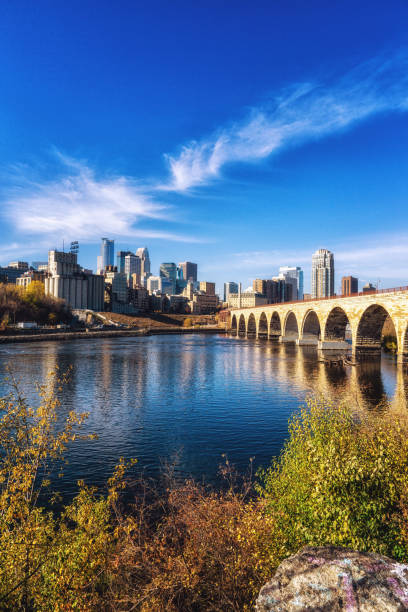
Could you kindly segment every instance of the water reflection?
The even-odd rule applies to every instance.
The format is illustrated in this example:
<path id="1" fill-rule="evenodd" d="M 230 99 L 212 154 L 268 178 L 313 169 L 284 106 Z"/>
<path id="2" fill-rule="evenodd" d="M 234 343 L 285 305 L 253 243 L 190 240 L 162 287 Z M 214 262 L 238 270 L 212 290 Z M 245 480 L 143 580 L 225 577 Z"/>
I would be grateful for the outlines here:
<path id="1" fill-rule="evenodd" d="M 177 473 L 182 477 L 189 475 L 215 481 L 222 454 L 226 453 L 239 469 L 246 469 L 250 457 L 255 456 L 255 465 L 266 464 L 279 452 L 286 436 L 288 419 L 309 394 L 318 394 L 334 401 L 345 400 L 362 410 L 370 410 L 387 400 L 393 410 L 407 410 L 408 376 L 391 355 L 383 355 L 382 359 L 366 361 L 357 366 L 331 366 L 319 360 L 315 347 L 281 344 L 259 340 L 198 336 L 159 336 L 155 337 L 43 343 L 0 347 L 0 394 L 7 392 L 4 377 L 7 363 L 11 363 L 15 374 L 22 382 L 28 396 L 32 394 L 32 381 L 43 379 L 50 370 L 73 368 L 71 380 L 62 398 L 62 412 L 72 409 L 90 411 L 85 430 L 99 434 L 96 442 L 81 441 L 69 454 L 68 481 L 63 492 L 69 496 L 75 489 L 75 483 L 80 477 L 98 485 L 106 480 L 120 456 L 137 457 L 141 468 L 153 476 L 157 475 L 162 460 L 177 458 Z"/>

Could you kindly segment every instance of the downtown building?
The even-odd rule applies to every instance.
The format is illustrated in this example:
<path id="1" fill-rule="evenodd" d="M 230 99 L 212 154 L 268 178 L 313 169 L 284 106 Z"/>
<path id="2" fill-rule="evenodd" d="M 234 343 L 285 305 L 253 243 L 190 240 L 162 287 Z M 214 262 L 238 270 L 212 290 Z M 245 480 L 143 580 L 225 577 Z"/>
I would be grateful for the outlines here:
<path id="1" fill-rule="evenodd" d="M 161 282 L 164 282 L 168 288 L 166 291 L 163 288 L 163 292 L 170 293 L 168 294 L 172 295 L 176 293 L 177 274 L 177 267 L 175 263 L 171 262 L 165 262 L 160 265 L 159 275 L 162 279 L 166 279 Z"/>
<path id="2" fill-rule="evenodd" d="M 151 274 L 151 265 L 149 253 L 147 247 L 141 247 L 137 249 L 136 254 L 140 261 L 140 281 L 142 286 L 146 287 L 147 280 Z"/>
<path id="3" fill-rule="evenodd" d="M 358 278 L 351 276 L 346 276 L 348 277 L 343 277 L 341 283 L 341 291 L 343 296 L 347 296 L 358 293 Z"/>
<path id="4" fill-rule="evenodd" d="M 77 262 L 77 254 L 75 253 L 53 250 L 49 251 L 48 262 L 48 275 L 44 280 L 45 294 L 64 300 L 73 309 L 89 309 L 99 311 L 103 311 L 104 307 L 104 276 L 85 273 L 81 267 Z"/>
<path id="5" fill-rule="evenodd" d="M 303 285 L 304 287 L 303 270 L 299 267 L 281 266 L 279 270 L 278 278 L 282 278 L 293 286 L 292 295 L 292 300 L 303 300 L 304 292 Z M 291 282 L 295 279 L 295 283 Z"/>
<path id="6" fill-rule="evenodd" d="M 270 304 L 288 302 L 297 300 L 298 291 L 297 288 L 297 282 L 296 278 L 288 276 L 286 277 L 278 276 L 271 279 L 254 279 L 252 288 L 253 292 L 266 298 L 266 303 Z"/>
<path id="7" fill-rule="evenodd" d="M 233 294 L 238 293 L 239 289 L 238 283 L 230 281 L 225 283 L 224 284 L 223 301 L 224 303 L 228 302 L 229 296 L 231 294 Z"/>
<path id="8" fill-rule="evenodd" d="M 106 238 L 102 238 L 100 254 L 97 259 L 97 274 L 103 274 L 104 270 L 109 266 L 114 266 L 114 240 L 111 240 L 105 237 Z"/>
<path id="9" fill-rule="evenodd" d="M 18 278 L 25 274 L 29 270 L 28 262 L 16 261 L 14 262 L 10 262 L 6 267 L 0 267 L 0 282 L 7 283 L 16 284 Z"/>
<path id="10" fill-rule="evenodd" d="M 197 282 L 197 273 L 198 267 L 196 263 L 185 261 L 187 262 L 182 262 L 178 264 L 178 268 L 180 272 L 179 278 L 185 281 L 190 281 Z"/>
<path id="11" fill-rule="evenodd" d="M 334 258 L 333 253 L 325 249 L 319 249 L 314 254 L 312 258 L 312 277 L 311 281 L 312 288 L 311 295 L 312 299 L 330 297 L 334 295 Z"/>
<path id="12" fill-rule="evenodd" d="M 256 287 L 260 288 L 260 284 L 257 282 L 261 279 L 256 279 L 253 284 L 253 287 L 249 287 L 244 291 L 242 293 L 241 287 L 241 283 L 238 284 L 238 293 L 229 293 L 227 302 L 229 308 L 238 308 L 253 307 L 266 304 L 268 303 L 266 296 L 255 289 Z"/>

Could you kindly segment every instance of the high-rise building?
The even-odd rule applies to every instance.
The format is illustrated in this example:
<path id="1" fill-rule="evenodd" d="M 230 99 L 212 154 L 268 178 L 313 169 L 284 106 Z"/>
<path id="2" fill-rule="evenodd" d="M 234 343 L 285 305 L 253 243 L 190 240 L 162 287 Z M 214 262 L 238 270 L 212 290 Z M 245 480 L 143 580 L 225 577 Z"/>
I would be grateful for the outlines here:
<path id="1" fill-rule="evenodd" d="M 238 293 L 239 290 L 238 283 L 234 282 L 228 282 L 224 283 L 224 302 L 228 302 L 228 298 L 230 293 Z"/>
<path id="2" fill-rule="evenodd" d="M 141 279 L 143 286 L 147 286 L 146 285 L 147 278 L 151 275 L 151 266 L 149 254 L 147 247 L 142 247 L 137 249 L 136 256 L 140 258 L 141 262 L 141 267 L 140 271 Z"/>
<path id="3" fill-rule="evenodd" d="M 312 258 L 312 299 L 334 296 L 334 258 L 333 253 L 325 249 L 319 249 L 314 254 Z"/>
<path id="4" fill-rule="evenodd" d="M 162 277 L 161 280 L 161 289 L 162 293 L 164 293 L 170 296 L 175 294 L 175 287 L 174 283 L 172 279 L 166 277 Z"/>
<path id="5" fill-rule="evenodd" d="M 185 279 L 184 278 L 184 272 L 182 267 L 180 267 L 180 263 L 177 268 L 176 289 L 176 294 L 180 295 L 181 294 L 182 294 L 189 281 Z"/>
<path id="6" fill-rule="evenodd" d="M 296 300 L 297 290 L 297 286 L 296 279 L 288 277 L 277 276 L 279 277 L 273 277 L 271 282 L 267 280 L 267 292 L 266 292 L 268 303 L 279 303 L 288 302 Z"/>
<path id="7" fill-rule="evenodd" d="M 128 282 L 133 274 L 139 276 L 138 283 L 140 283 L 141 273 L 141 260 L 136 254 L 130 253 L 124 257 L 124 268 L 123 273 L 127 275 Z"/>
<path id="8" fill-rule="evenodd" d="M 272 279 L 254 279 L 252 290 L 259 295 L 265 296 L 268 304 L 292 301 L 297 300 L 297 278 L 281 274 L 277 277 L 273 277 Z"/>
<path id="9" fill-rule="evenodd" d="M 182 279 L 186 281 L 197 281 L 197 264 L 195 263 L 190 262 L 186 261 L 187 262 L 183 262 L 179 263 L 179 267 L 182 271 Z"/>
<path id="10" fill-rule="evenodd" d="M 296 279 L 296 290 L 292 296 L 292 300 L 303 300 L 303 272 L 301 268 L 297 267 L 283 266 L 279 268 L 279 277 L 284 279 L 291 278 Z"/>
<path id="11" fill-rule="evenodd" d="M 107 238 L 102 238 L 101 251 L 100 258 L 101 258 L 98 262 L 98 269 L 102 269 L 103 272 L 107 266 L 114 266 L 114 241 Z"/>
<path id="12" fill-rule="evenodd" d="M 254 292 L 256 292 L 262 295 L 266 295 L 266 280 L 259 279 L 255 279 L 253 282 L 253 288 Z"/>
<path id="13" fill-rule="evenodd" d="M 342 287 L 341 291 L 343 296 L 358 293 L 358 279 L 352 276 L 342 277 Z"/>
<path id="14" fill-rule="evenodd" d="M 116 258 L 117 260 L 117 271 L 121 273 L 125 273 L 125 257 L 128 255 L 135 255 L 130 251 L 118 251 Z"/>
<path id="15" fill-rule="evenodd" d="M 165 262 L 160 265 L 160 277 L 166 278 L 171 281 L 172 287 L 172 294 L 174 294 L 176 289 L 177 273 L 177 267 L 175 263 L 171 262 Z M 166 286 L 169 290 L 170 288 L 166 282 Z"/>
<path id="16" fill-rule="evenodd" d="M 215 283 L 213 282 L 204 281 L 200 281 L 199 287 L 200 291 L 207 295 L 215 295 Z"/>

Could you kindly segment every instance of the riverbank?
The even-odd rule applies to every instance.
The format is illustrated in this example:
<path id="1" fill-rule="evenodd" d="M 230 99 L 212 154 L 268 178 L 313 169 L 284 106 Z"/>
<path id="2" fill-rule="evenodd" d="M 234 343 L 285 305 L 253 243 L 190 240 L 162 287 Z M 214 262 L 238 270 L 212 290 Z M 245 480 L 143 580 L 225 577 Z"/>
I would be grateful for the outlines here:
<path id="1" fill-rule="evenodd" d="M 194 333 L 203 334 L 212 334 L 225 333 L 225 329 L 215 326 L 207 327 L 201 326 L 186 328 L 179 326 L 173 326 L 168 326 L 150 328 L 121 330 L 112 329 L 106 330 L 72 331 L 56 332 L 48 333 L 31 331 L 31 333 L 23 333 L 16 335 L 0 335 L 0 344 L 51 341 L 63 341 L 77 339 L 110 338 L 113 337 L 133 337 L 154 335 L 167 334 L 190 334 Z"/>
<path id="2" fill-rule="evenodd" d="M 102 610 L 188 612 L 205 610 L 247 612 L 254 609 L 262 585 L 280 589 L 283 580 L 287 598 L 292 596 L 291 583 L 314 571 L 317 584 L 329 584 L 344 602 L 344 583 L 337 578 L 346 557 L 373 559 L 372 553 L 378 553 L 389 578 L 380 594 L 384 601 L 392 601 L 389 610 L 403 609 L 394 605 L 396 590 L 391 580 L 394 571 L 408 562 L 407 505 L 408 468 L 407 417 L 369 411 L 357 421 L 352 406 L 313 399 L 289 420 L 289 436 L 280 455 L 253 479 L 251 468 L 246 474 L 237 472 L 227 459 L 221 468 L 225 486 L 214 488 L 190 478 L 179 483 L 171 466 L 164 475 L 165 489 L 148 481 L 132 459 L 117 458 L 105 494 L 79 480 L 73 500 L 58 512 L 47 512 L 51 493 L 45 478 L 57 458 L 64 461 L 68 443 L 79 443 L 78 429 L 90 415 L 60 411 L 60 401 L 72 383 L 55 368 L 45 386 L 37 387 L 38 401 L 28 402 L 18 385 L 11 394 L 1 400 L 0 437 L 8 450 L 0 467 L 1 491 L 0 502 L 5 528 L 0 531 L 0 600 L 6 610 Z M 317 550 L 306 548 L 306 568 L 296 562 L 297 552 L 313 544 Z M 41 452 L 44 476 L 32 461 Z M 129 508 L 123 502 L 123 491 L 135 501 Z M 326 564 L 326 570 L 315 563 L 314 553 Z M 335 575 L 327 571 L 340 556 Z M 116 428 L 110 410 L 110 436 Z M 44 506 L 39 505 L 38 491 L 44 492 Z M 314 602 L 317 589 L 305 593 Z M 327 547 L 328 557 L 323 559 L 323 547 Z"/>

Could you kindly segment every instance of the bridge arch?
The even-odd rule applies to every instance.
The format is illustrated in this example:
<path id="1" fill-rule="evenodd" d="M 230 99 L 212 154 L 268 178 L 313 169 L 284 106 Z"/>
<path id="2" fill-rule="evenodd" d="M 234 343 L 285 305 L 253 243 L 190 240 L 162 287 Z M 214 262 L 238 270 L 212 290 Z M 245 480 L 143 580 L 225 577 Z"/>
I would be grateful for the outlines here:
<path id="1" fill-rule="evenodd" d="M 303 319 L 302 326 L 302 339 L 311 338 L 315 338 L 317 341 L 320 337 L 321 329 L 319 318 L 314 310 L 309 310 L 305 315 Z"/>
<path id="2" fill-rule="evenodd" d="M 332 309 L 327 317 L 324 330 L 324 339 L 328 341 L 344 341 L 346 337 L 346 329 L 350 322 L 348 317 L 345 311 L 340 307 L 336 307 Z"/>
<path id="3" fill-rule="evenodd" d="M 235 336 L 236 334 L 237 336 L 238 329 L 237 318 L 235 314 L 232 316 L 231 323 L 231 334 Z"/>
<path id="4" fill-rule="evenodd" d="M 271 339 L 275 339 L 282 335 L 282 331 L 281 320 L 279 314 L 275 311 L 272 315 L 270 322 L 269 329 L 269 335 Z"/>
<path id="5" fill-rule="evenodd" d="M 370 351 L 372 350 L 379 351 L 381 347 L 382 332 L 385 320 L 389 315 L 388 311 L 382 306 L 378 304 L 374 304 L 367 307 L 360 317 L 357 329 L 356 340 L 356 348 L 360 350 Z"/>
<path id="6" fill-rule="evenodd" d="M 253 313 L 250 313 L 247 323 L 247 336 L 250 337 L 256 337 L 257 329 L 255 317 Z"/>
<path id="7" fill-rule="evenodd" d="M 290 311 L 287 315 L 285 320 L 284 329 L 284 337 L 289 338 L 295 340 L 299 338 L 299 328 L 296 316 L 294 312 Z"/>
<path id="8" fill-rule="evenodd" d="M 268 338 L 268 323 L 267 318 L 265 312 L 262 312 L 258 322 L 258 337 L 261 338 Z"/>
<path id="9" fill-rule="evenodd" d="M 239 318 L 238 333 L 239 336 L 245 336 L 246 334 L 246 327 L 245 318 L 243 314 L 241 314 Z"/>

